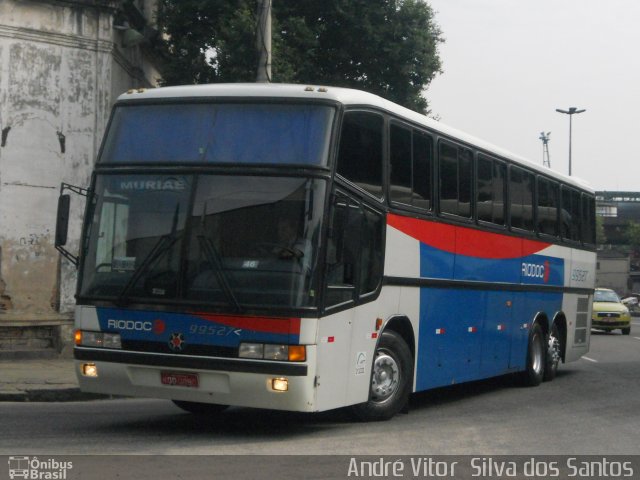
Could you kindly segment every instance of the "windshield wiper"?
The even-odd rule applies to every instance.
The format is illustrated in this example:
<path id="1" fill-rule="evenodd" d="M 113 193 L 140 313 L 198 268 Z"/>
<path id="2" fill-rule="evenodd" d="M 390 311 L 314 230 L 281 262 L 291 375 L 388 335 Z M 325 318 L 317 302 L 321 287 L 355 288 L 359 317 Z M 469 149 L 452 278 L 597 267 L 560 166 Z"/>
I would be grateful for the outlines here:
<path id="1" fill-rule="evenodd" d="M 176 206 L 173 216 L 171 229 L 170 233 L 162 236 L 159 239 L 144 259 L 138 268 L 134 272 L 132 276 L 119 294 L 117 301 L 118 304 L 123 304 L 127 294 L 139 280 L 142 276 L 157 259 L 165 252 L 172 247 L 178 238 L 177 231 L 180 207 L 179 202 Z"/>
<path id="2" fill-rule="evenodd" d="M 154 262 L 164 253 L 173 246 L 178 239 L 178 236 L 173 233 L 162 235 L 144 259 L 142 263 L 135 270 L 133 274 L 118 296 L 117 303 L 120 304 L 124 304 L 125 297 L 133 287 Z"/>
<path id="3" fill-rule="evenodd" d="M 202 235 L 198 235 L 197 238 L 205 254 L 207 261 L 213 269 L 217 279 L 228 301 L 234 308 L 236 312 L 241 312 L 241 307 L 228 281 L 228 277 L 223 268 L 223 264 L 220 256 L 212 242 L 211 239 Z"/>

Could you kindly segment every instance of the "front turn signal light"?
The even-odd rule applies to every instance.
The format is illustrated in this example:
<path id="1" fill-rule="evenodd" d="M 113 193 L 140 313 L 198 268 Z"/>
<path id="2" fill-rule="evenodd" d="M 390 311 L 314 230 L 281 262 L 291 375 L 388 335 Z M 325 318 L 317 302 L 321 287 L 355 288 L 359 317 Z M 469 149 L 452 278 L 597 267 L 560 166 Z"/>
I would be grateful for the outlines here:
<path id="1" fill-rule="evenodd" d="M 294 362 L 301 362 L 306 361 L 306 347 L 303 345 L 290 345 L 289 348 L 288 357 L 289 361 Z"/>

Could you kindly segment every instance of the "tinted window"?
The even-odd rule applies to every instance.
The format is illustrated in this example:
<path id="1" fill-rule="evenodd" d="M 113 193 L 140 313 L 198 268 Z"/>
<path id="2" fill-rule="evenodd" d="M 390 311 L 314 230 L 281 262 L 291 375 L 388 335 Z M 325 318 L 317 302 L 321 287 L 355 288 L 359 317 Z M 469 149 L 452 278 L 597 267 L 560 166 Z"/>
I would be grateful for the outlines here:
<path id="1" fill-rule="evenodd" d="M 485 156 L 481 155 L 478 157 L 477 174 L 477 214 L 479 220 L 492 223 L 499 225 L 504 225 L 505 221 L 505 211 L 506 205 L 504 200 L 506 183 L 506 168 L 505 164 Z"/>
<path id="2" fill-rule="evenodd" d="M 561 227 L 562 238 L 573 241 L 580 241 L 580 227 L 582 216 L 580 201 L 580 193 L 573 189 L 566 187 L 562 187 L 562 194 Z"/>
<path id="3" fill-rule="evenodd" d="M 380 115 L 364 112 L 346 112 L 343 121 L 337 167 L 337 172 L 344 177 L 362 188 L 378 197 L 382 197 L 382 158 L 383 119 Z"/>
<path id="4" fill-rule="evenodd" d="M 589 244 L 596 244 L 595 219 L 595 198 L 589 195 L 582 194 L 582 207 L 583 211 L 582 222 L 582 242 Z"/>
<path id="5" fill-rule="evenodd" d="M 103 163 L 219 163 L 327 165 L 331 129 L 335 110 L 331 107 L 314 105 L 240 104 L 181 104 L 116 106 L 99 161 Z"/>
<path id="6" fill-rule="evenodd" d="M 390 178 L 390 194 L 392 201 L 425 209 L 430 209 L 431 203 L 431 175 L 432 153 L 432 138 L 423 132 L 391 124 L 390 133 L 390 163 L 391 167 Z"/>
<path id="7" fill-rule="evenodd" d="M 517 167 L 510 167 L 510 174 L 509 188 L 510 198 L 510 219 L 512 227 L 530 231 L 533 231 L 533 194 L 534 176 L 529 172 Z"/>
<path id="8" fill-rule="evenodd" d="M 414 206 L 426 209 L 431 209 L 432 187 L 432 169 L 433 141 L 431 137 L 425 133 L 414 130 L 413 139 L 413 183 L 412 202 Z"/>
<path id="9" fill-rule="evenodd" d="M 343 194 L 339 193 L 335 195 L 330 214 L 330 227 L 327 246 L 326 275 L 327 284 L 325 302 L 329 306 L 333 306 L 354 300 L 375 291 L 380 283 L 383 269 L 383 224 L 382 215 L 366 207 Z"/>
<path id="10" fill-rule="evenodd" d="M 393 201 L 405 204 L 411 204 L 412 183 L 412 137 L 411 130 L 397 126 L 392 124 L 390 128 L 390 196 Z"/>
<path id="11" fill-rule="evenodd" d="M 439 162 L 440 210 L 442 213 L 451 214 L 471 219 L 472 177 L 473 155 L 470 150 L 450 144 L 442 141 L 439 148 Z"/>
<path id="12" fill-rule="evenodd" d="M 241 306 L 290 308 L 315 306 L 319 295 L 317 288 L 317 249 L 323 216 L 325 181 L 298 177 L 210 175 L 127 174 L 98 176 L 92 201 L 80 289 L 82 295 L 121 300 L 135 298 L 148 303 L 176 299 L 236 310 Z"/>
<path id="13" fill-rule="evenodd" d="M 537 228 L 539 233 L 548 235 L 559 236 L 558 219 L 559 191 L 558 184 L 547 179 L 539 177 L 538 182 L 537 211 Z"/>

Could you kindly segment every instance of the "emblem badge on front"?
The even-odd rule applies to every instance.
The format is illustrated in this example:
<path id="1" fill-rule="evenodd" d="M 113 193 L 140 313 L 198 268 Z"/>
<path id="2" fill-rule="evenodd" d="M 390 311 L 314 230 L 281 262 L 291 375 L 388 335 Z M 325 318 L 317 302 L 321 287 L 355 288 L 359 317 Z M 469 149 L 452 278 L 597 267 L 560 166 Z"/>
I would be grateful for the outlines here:
<path id="1" fill-rule="evenodd" d="M 168 345 L 171 350 L 175 352 L 183 352 L 185 344 L 184 335 L 181 333 L 172 333 L 168 341 Z"/>

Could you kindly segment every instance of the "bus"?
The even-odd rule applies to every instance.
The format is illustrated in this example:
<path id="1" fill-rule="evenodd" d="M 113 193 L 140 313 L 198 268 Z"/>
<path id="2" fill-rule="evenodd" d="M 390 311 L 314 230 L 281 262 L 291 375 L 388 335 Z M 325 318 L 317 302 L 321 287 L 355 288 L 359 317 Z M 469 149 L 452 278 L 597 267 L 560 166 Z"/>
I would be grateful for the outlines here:
<path id="1" fill-rule="evenodd" d="M 595 272 L 595 199 L 593 190 L 574 178 L 563 176 L 372 94 L 351 89 L 283 84 L 219 84 L 134 90 L 120 96 L 114 106 L 87 192 L 85 213 L 78 257 L 78 279 L 76 297 L 74 359 L 81 389 L 88 392 L 169 399 L 186 411 L 214 415 L 231 406 L 312 412 L 348 407 L 362 420 L 384 420 L 406 409 L 410 393 L 512 373 L 531 386 L 554 378 L 560 363 L 577 360 L 588 351 Z M 65 250 L 70 195 L 62 187 L 56 236 L 57 248 Z"/>

